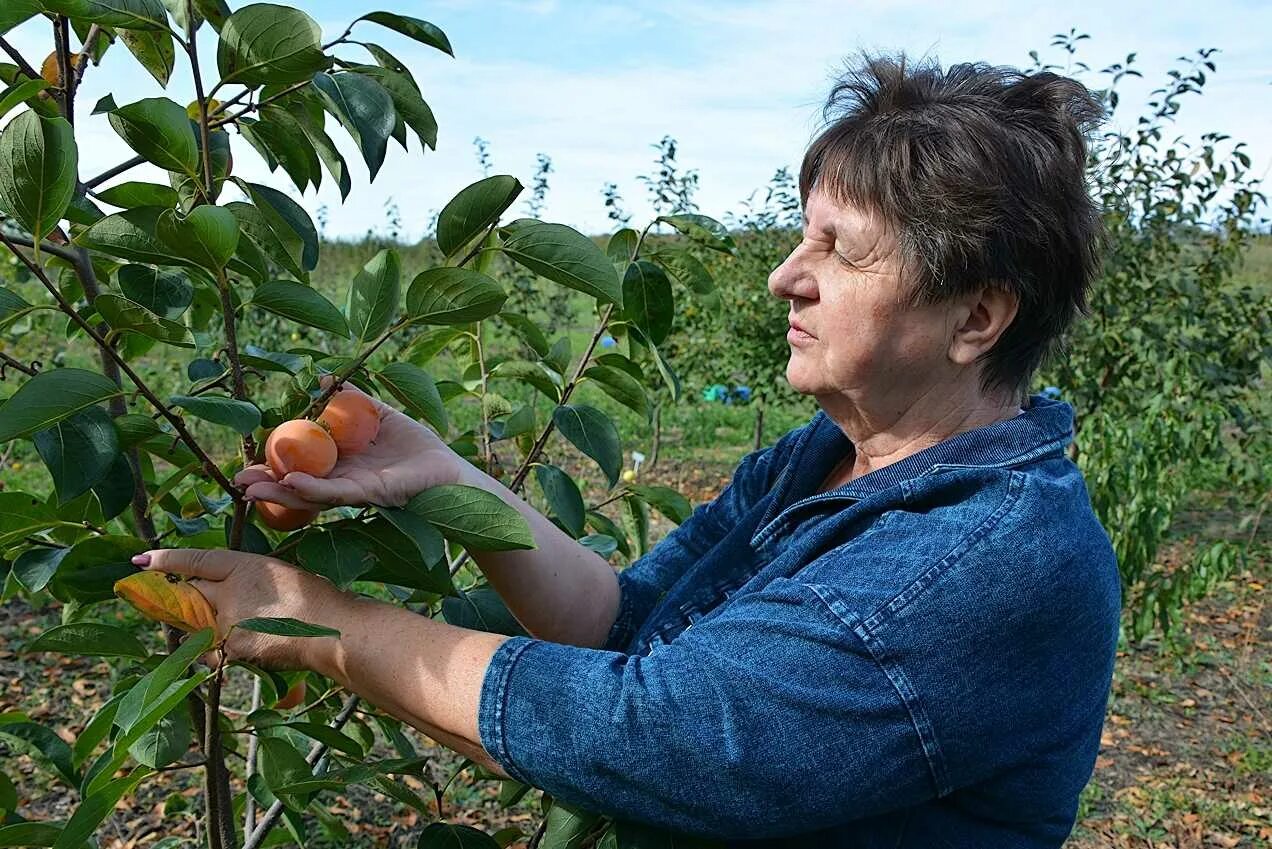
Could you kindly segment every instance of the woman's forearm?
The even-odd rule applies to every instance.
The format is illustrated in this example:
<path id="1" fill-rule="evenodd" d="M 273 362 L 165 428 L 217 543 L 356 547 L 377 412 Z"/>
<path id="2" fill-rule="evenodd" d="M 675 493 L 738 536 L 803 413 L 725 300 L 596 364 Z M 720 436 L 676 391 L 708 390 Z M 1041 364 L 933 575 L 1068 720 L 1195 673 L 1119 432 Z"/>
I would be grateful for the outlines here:
<path id="1" fill-rule="evenodd" d="M 595 648 L 602 646 L 615 621 L 619 605 L 619 587 L 614 569 L 604 558 L 580 544 L 505 486 L 466 462 L 460 483 L 492 492 L 519 511 L 529 524 L 537 547 L 532 550 L 470 552 L 490 584 L 499 594 L 511 611 L 533 637 L 564 644 Z"/>

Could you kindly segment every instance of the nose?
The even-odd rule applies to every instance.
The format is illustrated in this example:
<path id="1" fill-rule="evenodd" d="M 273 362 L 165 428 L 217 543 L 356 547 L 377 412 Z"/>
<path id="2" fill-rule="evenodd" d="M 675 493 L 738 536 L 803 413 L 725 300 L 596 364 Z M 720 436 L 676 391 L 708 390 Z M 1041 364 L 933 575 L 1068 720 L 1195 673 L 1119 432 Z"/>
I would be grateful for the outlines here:
<path id="1" fill-rule="evenodd" d="M 772 271 L 768 278 L 768 289 L 775 297 L 788 300 L 800 295 L 802 289 L 807 288 L 806 282 L 802 282 L 806 275 L 799 258 L 800 247 L 796 246 L 781 264 Z"/>

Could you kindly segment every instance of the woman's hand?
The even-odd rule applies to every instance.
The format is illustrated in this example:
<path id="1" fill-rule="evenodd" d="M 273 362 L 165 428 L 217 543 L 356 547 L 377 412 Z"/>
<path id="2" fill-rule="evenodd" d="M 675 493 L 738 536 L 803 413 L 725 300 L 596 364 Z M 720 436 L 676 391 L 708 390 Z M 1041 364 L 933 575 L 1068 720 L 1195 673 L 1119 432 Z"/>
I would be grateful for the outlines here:
<path id="1" fill-rule="evenodd" d="M 444 443 L 432 429 L 373 397 L 380 419 L 380 428 L 375 441 L 362 452 L 340 458 L 327 478 L 317 478 L 301 472 L 291 472 L 280 480 L 265 464 L 252 465 L 235 474 L 234 483 L 244 487 L 247 499 L 273 502 L 293 509 L 314 509 L 343 505 L 401 507 L 414 495 L 432 486 L 458 482 L 465 461 Z M 326 389 L 334 378 L 325 374 L 319 384 Z M 349 382 L 345 389 L 361 392 Z"/>
<path id="2" fill-rule="evenodd" d="M 326 638 L 283 637 L 230 628 L 241 620 L 256 617 L 287 617 L 317 624 L 339 621 L 340 606 L 353 598 L 323 578 L 273 558 L 238 551 L 201 549 L 158 549 L 136 556 L 132 562 L 146 569 L 191 577 L 190 583 L 206 597 L 216 611 L 218 634 L 230 633 L 224 645 L 227 660 L 240 660 L 275 670 L 313 669 L 322 665 L 319 660 L 320 642 L 327 643 Z M 203 657 L 210 666 L 216 662 L 215 653 Z"/>

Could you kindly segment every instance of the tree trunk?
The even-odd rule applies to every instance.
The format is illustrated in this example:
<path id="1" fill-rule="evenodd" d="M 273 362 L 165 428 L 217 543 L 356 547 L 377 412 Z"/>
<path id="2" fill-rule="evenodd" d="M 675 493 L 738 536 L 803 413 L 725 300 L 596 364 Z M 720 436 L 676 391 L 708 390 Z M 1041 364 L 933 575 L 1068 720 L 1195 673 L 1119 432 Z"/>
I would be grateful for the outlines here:
<path id="1" fill-rule="evenodd" d="M 758 450 L 763 447 L 764 443 L 763 439 L 764 417 L 764 397 L 761 395 L 757 397 L 755 417 L 753 446 L 753 450 Z"/>

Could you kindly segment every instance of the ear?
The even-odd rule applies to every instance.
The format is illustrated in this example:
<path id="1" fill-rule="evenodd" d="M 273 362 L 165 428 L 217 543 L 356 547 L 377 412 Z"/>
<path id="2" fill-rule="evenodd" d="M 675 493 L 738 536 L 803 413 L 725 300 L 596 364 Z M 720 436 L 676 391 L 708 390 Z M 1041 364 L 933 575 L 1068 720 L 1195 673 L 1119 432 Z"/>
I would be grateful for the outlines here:
<path id="1" fill-rule="evenodd" d="M 969 294 L 962 304 L 966 312 L 964 318 L 954 330 L 949 349 L 949 356 L 952 361 L 961 365 L 970 365 L 993 347 L 1015 318 L 1019 304 L 1018 294 L 1000 287 L 986 285 L 977 292 Z"/>

